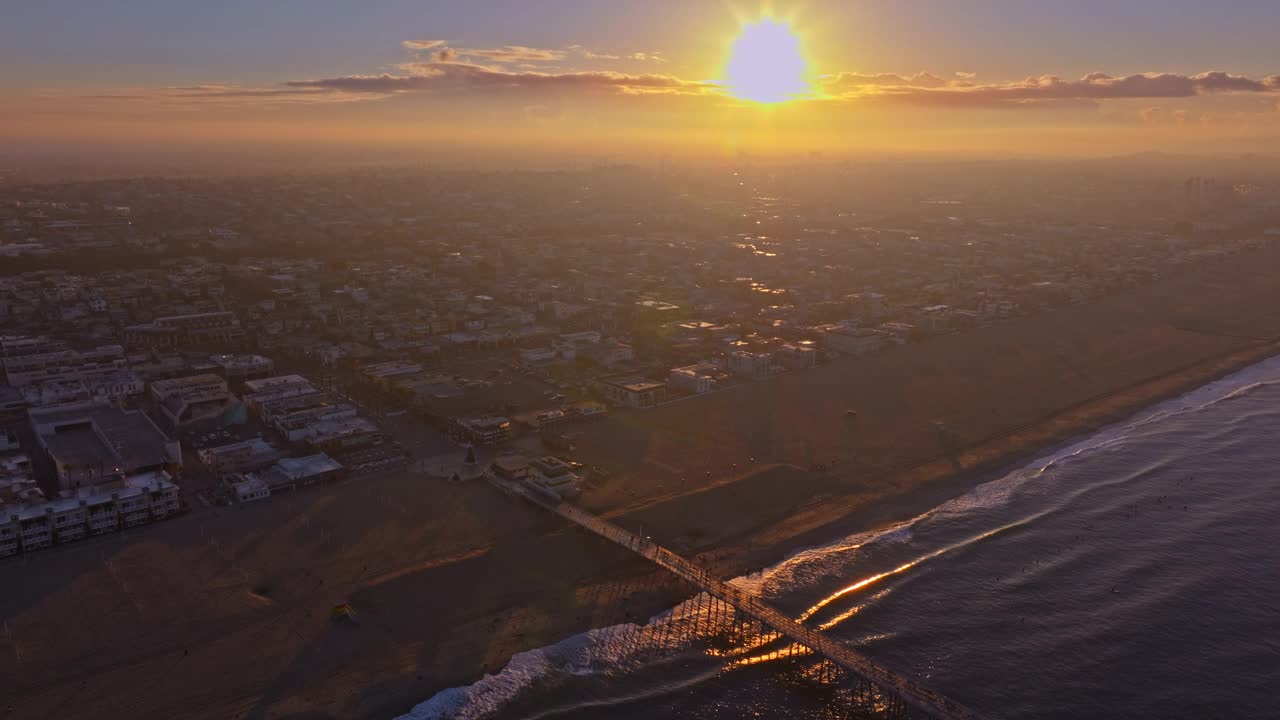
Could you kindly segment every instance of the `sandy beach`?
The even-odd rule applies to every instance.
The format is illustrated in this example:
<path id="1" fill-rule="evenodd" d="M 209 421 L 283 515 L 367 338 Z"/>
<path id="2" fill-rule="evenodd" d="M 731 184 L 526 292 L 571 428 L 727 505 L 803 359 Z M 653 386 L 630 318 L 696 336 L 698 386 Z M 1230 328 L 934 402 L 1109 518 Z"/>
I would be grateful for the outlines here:
<path id="1" fill-rule="evenodd" d="M 653 574 L 625 552 L 516 503 L 483 483 L 451 484 L 408 472 L 307 490 L 243 508 L 202 509 L 156 526 L 0 562 L 0 707 L 6 718 L 390 718 L 444 689 L 500 668 L 514 652 L 545 645 L 599 623 L 600 586 Z M 578 454 L 613 471 L 609 480 L 587 490 L 581 504 L 704 560 L 726 576 L 768 564 L 803 546 L 913 516 L 1044 450 L 1278 352 L 1280 333 L 1280 250 L 1270 248 L 1201 267 L 1185 267 L 1154 284 L 1088 303 L 791 374 L 645 412 L 620 413 L 583 431 Z M 680 588 L 655 585 L 636 605 L 655 611 L 679 597 Z M 334 624 L 329 609 L 348 600 L 358 611 L 357 623 Z"/>

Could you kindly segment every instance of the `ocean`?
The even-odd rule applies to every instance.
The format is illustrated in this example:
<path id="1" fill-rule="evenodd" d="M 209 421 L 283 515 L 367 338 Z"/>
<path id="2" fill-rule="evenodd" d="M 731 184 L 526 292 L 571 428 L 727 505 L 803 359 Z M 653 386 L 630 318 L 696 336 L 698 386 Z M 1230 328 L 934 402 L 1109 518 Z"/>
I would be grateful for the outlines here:
<path id="1" fill-rule="evenodd" d="M 1053 452 L 893 528 L 834 539 L 734 583 L 757 592 L 783 611 L 848 643 L 877 661 L 992 718 L 1280 718 L 1280 358 L 1271 358 Z M 700 639 L 646 654 L 608 642 L 612 628 L 601 628 L 513 658 L 506 668 L 467 687 L 444 690 L 403 716 L 407 720 L 492 718 L 496 719 L 801 718 L 832 716 L 839 698 L 805 681 L 807 660 L 792 658 L 752 663 L 730 662 Z M 695 614 L 701 606 L 691 602 L 670 611 L 676 618 Z"/>

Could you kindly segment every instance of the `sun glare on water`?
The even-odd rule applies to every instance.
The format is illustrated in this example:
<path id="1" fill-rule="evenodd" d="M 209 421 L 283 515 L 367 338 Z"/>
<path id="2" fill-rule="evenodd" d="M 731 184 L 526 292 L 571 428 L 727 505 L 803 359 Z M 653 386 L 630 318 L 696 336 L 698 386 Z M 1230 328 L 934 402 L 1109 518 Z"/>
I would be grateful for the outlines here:
<path id="1" fill-rule="evenodd" d="M 765 17 L 757 22 L 745 24 L 741 33 L 733 44 L 725 71 L 724 81 L 730 93 L 737 98 L 762 103 L 779 103 L 810 94 L 810 87 L 806 77 L 806 62 L 801 49 L 800 39 L 787 23 Z"/>

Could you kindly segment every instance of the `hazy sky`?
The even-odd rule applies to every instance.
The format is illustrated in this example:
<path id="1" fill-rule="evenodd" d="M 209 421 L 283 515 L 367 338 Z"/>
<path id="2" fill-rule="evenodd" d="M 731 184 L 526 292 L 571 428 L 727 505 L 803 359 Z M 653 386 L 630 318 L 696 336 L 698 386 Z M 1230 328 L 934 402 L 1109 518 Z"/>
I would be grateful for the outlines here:
<path id="1" fill-rule="evenodd" d="M 1004 152 L 1014 154 L 1090 154 L 1157 149 L 1268 151 L 1280 134 L 1280 63 L 1274 37 L 1280 25 L 1280 2 L 1177 0 L 967 0 L 814 0 L 770 3 L 709 0 L 465 0 L 272 1 L 1 0 L 0 63 L 0 132 L 14 145 L 244 145 L 308 143 L 426 147 L 441 143 L 523 147 L 803 150 Z M 742 26 L 767 14 L 788 21 L 799 37 L 813 94 L 780 106 L 744 102 L 722 83 L 727 57 Z"/>

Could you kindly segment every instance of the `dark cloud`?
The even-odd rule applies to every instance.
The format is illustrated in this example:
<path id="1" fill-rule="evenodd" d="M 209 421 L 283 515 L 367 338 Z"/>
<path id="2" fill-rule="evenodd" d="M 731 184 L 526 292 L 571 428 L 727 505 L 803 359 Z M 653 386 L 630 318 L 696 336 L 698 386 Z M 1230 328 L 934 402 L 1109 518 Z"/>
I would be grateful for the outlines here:
<path id="1" fill-rule="evenodd" d="M 1262 93 L 1280 90 L 1280 84 L 1274 77 L 1261 80 L 1215 71 L 1191 76 L 1166 73 L 1139 74 L 1117 77 L 1104 73 L 1091 73 L 1078 80 L 1066 80 L 1050 75 L 1028 78 L 1019 82 L 979 85 L 966 82 L 947 82 L 928 74 L 907 77 L 889 74 L 873 75 L 840 74 L 830 79 L 827 86 L 831 92 L 852 97 L 874 97 L 926 104 L 983 105 L 1018 104 L 1044 101 L 1182 98 L 1221 93 Z"/>
<path id="2" fill-rule="evenodd" d="M 683 80 L 670 75 L 650 74 L 630 74 L 606 71 L 551 73 L 529 71 L 514 72 L 461 63 L 411 63 L 405 67 L 412 72 L 408 75 L 356 75 L 324 79 L 286 82 L 285 86 L 295 88 L 322 88 L 341 92 L 382 94 L 454 89 L 511 88 L 581 89 L 604 89 L 622 92 L 643 92 L 697 94 L 710 90 L 714 87 L 706 83 Z"/>
<path id="3" fill-rule="evenodd" d="M 189 88 L 175 88 L 176 92 L 170 93 L 171 97 L 198 98 L 263 98 L 317 95 L 326 94 L 333 91 L 323 88 L 247 88 L 223 87 L 202 87 L 198 86 Z"/>
<path id="4" fill-rule="evenodd" d="M 448 40 L 429 39 L 427 40 L 408 40 L 400 42 L 402 47 L 415 53 L 430 52 L 432 60 L 436 62 L 455 62 L 462 58 L 499 64 L 536 63 L 556 62 L 565 58 L 567 53 L 561 50 L 537 48 L 515 45 L 510 45 L 497 48 L 457 48 L 449 46 Z"/>

